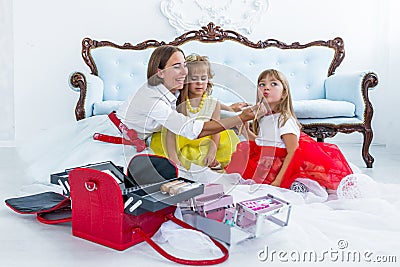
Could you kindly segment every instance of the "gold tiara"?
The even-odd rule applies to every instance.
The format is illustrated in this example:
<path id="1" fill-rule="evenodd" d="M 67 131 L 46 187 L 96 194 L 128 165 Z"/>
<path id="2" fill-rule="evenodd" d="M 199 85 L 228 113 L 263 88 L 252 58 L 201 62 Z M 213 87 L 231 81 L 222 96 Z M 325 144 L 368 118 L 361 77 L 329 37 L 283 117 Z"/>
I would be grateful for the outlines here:
<path id="1" fill-rule="evenodd" d="M 204 61 L 208 61 L 208 57 L 206 56 L 201 56 L 197 54 L 191 54 L 186 57 L 186 62 Z"/>

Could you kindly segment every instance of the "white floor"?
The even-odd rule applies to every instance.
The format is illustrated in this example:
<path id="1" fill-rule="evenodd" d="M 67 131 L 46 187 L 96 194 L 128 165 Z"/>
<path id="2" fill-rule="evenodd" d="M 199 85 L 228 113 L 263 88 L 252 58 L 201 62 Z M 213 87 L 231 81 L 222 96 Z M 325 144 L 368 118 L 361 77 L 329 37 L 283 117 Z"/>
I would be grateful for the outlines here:
<path id="1" fill-rule="evenodd" d="M 153 259 L 149 262 L 159 261 L 161 266 L 175 265 L 163 259 L 156 253 L 150 253 L 146 250 L 147 244 L 140 244 L 121 252 L 110 249 L 72 236 L 71 231 L 71 225 L 45 225 L 36 221 L 34 215 L 20 215 L 10 210 L 4 203 L 5 199 L 17 196 L 23 187 L 30 183 L 25 176 L 25 167 L 18 155 L 15 148 L 5 147 L 0 148 L 0 199 L 3 204 L 0 205 L 0 267 L 23 266 L 39 266 L 43 267 L 52 266 L 134 266 L 136 262 L 146 263 L 146 259 Z M 367 174 L 377 181 L 383 183 L 400 183 L 400 168 L 397 164 L 400 160 L 400 150 L 377 145 L 373 145 L 370 152 L 375 158 L 374 168 L 366 169 L 361 156 L 361 144 L 338 144 L 347 159 L 361 169 L 363 173 Z M 224 265 L 235 266 L 234 262 L 227 261 Z M 393 267 L 397 264 L 388 264 Z"/>

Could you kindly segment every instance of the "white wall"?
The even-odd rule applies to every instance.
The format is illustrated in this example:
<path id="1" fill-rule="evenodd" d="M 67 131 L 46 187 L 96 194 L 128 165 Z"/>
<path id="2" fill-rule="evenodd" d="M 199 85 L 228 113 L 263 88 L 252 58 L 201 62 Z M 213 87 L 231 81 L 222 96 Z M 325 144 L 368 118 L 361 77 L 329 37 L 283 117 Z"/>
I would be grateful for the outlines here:
<path id="1" fill-rule="evenodd" d="M 13 43 L 12 36 L 13 38 L 12 25 L 12 0 L 0 0 L 0 144 L 15 139 L 14 101 L 13 88 Z"/>
<path id="2" fill-rule="evenodd" d="M 397 78 L 399 77 L 400 63 L 400 50 L 398 49 L 400 41 L 400 17 L 398 13 L 400 6 L 400 2 L 390 1 L 385 7 L 385 8 L 381 15 L 386 17 L 385 24 L 382 24 L 379 30 L 385 36 L 378 44 L 379 49 L 375 53 L 376 57 L 378 57 L 382 67 L 381 79 L 379 88 L 374 95 L 374 103 L 377 116 L 375 120 L 375 127 L 379 140 L 391 146 L 396 146 L 400 144 L 400 140 L 397 136 L 400 130 L 400 122 L 398 113 L 400 94 L 400 92 Z"/>
<path id="3" fill-rule="evenodd" d="M 14 81 L 16 138 L 17 142 L 30 139 L 35 135 L 58 124 L 74 121 L 74 109 L 78 94 L 69 89 L 67 82 L 69 74 L 75 70 L 89 71 L 80 56 L 81 40 L 87 36 L 100 40 L 109 40 L 121 44 L 125 42 L 137 43 L 149 39 L 171 41 L 177 34 L 160 11 L 160 1 L 150 0 L 140 3 L 128 0 L 105 1 L 101 0 L 67 1 L 35 0 L 15 0 L 13 9 L 14 25 Z M 399 62 L 399 53 L 396 47 L 398 17 L 395 13 L 396 4 L 395 0 L 385 1 L 361 0 L 348 1 L 344 0 L 330 1 L 308 0 L 271 0 L 268 11 L 248 37 L 252 41 L 274 38 L 289 43 L 296 41 L 303 42 L 332 39 L 338 35 L 345 40 L 346 57 L 336 73 L 361 70 L 374 70 L 379 76 L 379 84 L 377 89 L 370 94 L 375 110 L 373 125 L 375 132 L 373 143 L 398 144 L 400 139 L 391 138 L 393 132 L 400 130 L 400 124 L 392 111 L 400 94 L 394 85 Z M 361 134 L 343 135 L 339 139 L 361 142 Z"/>
<path id="4" fill-rule="evenodd" d="M 167 39 L 174 35 L 174 31 L 159 11 L 159 2 L 154 0 L 139 5 L 134 1 L 127 0 L 107 1 L 90 0 L 85 1 L 19 0 L 14 2 L 15 82 L 16 134 L 17 142 L 31 138 L 42 131 L 61 123 L 75 120 L 74 109 L 78 94 L 69 89 L 67 81 L 70 73 L 76 70 L 89 70 L 84 63 L 80 54 L 81 48 L 81 40 L 88 35 L 98 40 L 112 40 L 118 43 L 129 41 L 134 43 L 143 40 L 153 38 Z"/>

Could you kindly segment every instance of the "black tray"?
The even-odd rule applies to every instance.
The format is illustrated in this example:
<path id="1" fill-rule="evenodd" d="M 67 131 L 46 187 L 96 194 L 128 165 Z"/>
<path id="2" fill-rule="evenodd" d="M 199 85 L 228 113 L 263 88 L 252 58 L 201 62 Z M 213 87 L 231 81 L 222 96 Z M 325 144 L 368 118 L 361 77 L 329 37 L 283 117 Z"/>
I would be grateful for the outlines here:
<path id="1" fill-rule="evenodd" d="M 145 212 L 149 211 L 154 212 L 162 209 L 167 207 L 184 201 L 204 193 L 204 185 L 200 184 L 196 187 L 175 195 L 171 195 L 167 193 L 163 194 L 160 190 L 161 185 L 176 180 L 180 180 L 191 183 L 196 183 L 192 181 L 184 178 L 177 178 L 169 180 L 137 188 L 128 188 L 124 190 L 125 208 L 125 213 L 135 215 L 139 215 Z"/>
<path id="2" fill-rule="evenodd" d="M 112 176 L 119 185 L 122 191 L 124 190 L 126 181 L 130 179 L 130 178 L 126 176 L 123 172 L 123 167 L 117 166 L 110 161 L 103 162 L 90 164 L 73 168 L 69 168 L 62 172 L 56 173 L 50 175 L 50 182 L 53 184 L 60 185 L 63 190 L 63 195 L 70 197 L 70 187 L 68 181 L 68 176 L 69 172 L 76 168 L 88 168 L 106 172 Z"/>

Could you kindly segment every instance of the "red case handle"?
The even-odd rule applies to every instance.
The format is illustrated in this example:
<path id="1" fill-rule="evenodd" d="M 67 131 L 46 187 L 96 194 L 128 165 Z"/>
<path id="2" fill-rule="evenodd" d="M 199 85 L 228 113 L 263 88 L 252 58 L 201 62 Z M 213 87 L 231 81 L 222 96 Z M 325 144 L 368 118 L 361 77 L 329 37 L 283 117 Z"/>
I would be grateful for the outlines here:
<path id="1" fill-rule="evenodd" d="M 212 265 L 219 264 L 227 260 L 229 256 L 229 252 L 227 248 L 222 244 L 214 239 L 210 237 L 214 244 L 221 250 L 224 255 L 218 259 L 206 260 L 191 260 L 178 258 L 170 254 L 163 249 L 149 237 L 139 228 L 133 229 L 133 233 L 137 233 L 151 246 L 164 257 L 172 261 L 180 264 L 189 265 Z M 194 230 L 199 231 L 199 230 L 184 222 L 175 217 L 173 214 L 167 214 L 166 218 L 185 228 Z"/>

